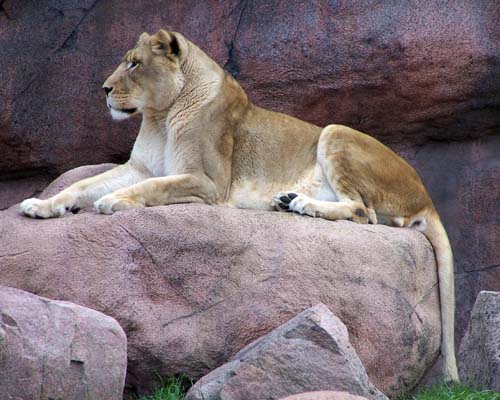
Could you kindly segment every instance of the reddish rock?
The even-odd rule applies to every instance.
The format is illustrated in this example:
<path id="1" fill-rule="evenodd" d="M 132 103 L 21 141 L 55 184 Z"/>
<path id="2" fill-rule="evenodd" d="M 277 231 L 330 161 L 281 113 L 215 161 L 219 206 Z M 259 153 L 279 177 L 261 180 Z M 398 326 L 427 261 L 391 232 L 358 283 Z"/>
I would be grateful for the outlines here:
<path id="1" fill-rule="evenodd" d="M 20 399 L 41 400 L 54 399 L 77 400 L 95 399 L 122 400 L 126 369 L 126 336 L 117 322 L 113 319 L 96 311 L 68 302 L 56 301 L 36 296 L 16 289 L 0 286 L 0 391 L 2 399 Z"/>
<path id="2" fill-rule="evenodd" d="M 41 175 L 26 177 L 1 181 L 0 182 L 0 210 L 6 209 L 13 205 L 22 201 L 27 198 L 38 197 L 39 195 L 50 182 L 52 180 L 49 176 Z"/>
<path id="3" fill-rule="evenodd" d="M 371 380 L 382 392 L 392 395 L 410 390 L 437 356 L 440 337 L 440 324 L 434 255 L 431 246 L 422 234 L 413 230 L 356 224 L 346 221 L 333 222 L 284 213 L 260 212 L 194 204 L 186 204 L 134 210 L 107 216 L 86 212 L 49 220 L 33 220 L 19 215 L 16 208 L 0 212 L 0 283 L 52 298 L 68 300 L 96 309 L 117 319 L 128 335 L 128 388 L 141 393 L 153 389 L 159 372 L 163 377 L 182 372 L 196 380 L 224 363 L 246 345 L 312 305 L 322 301 L 347 325 L 352 343 L 367 370 Z M 58 180 L 61 186 L 86 176 L 85 168 Z M 104 167 L 91 167 L 87 173 L 94 173 Z"/>
<path id="4" fill-rule="evenodd" d="M 500 32 L 497 28 L 500 9 L 497 1 L 453 3 L 443 7 L 441 2 L 366 4 L 286 1 L 256 2 L 243 1 L 205 2 L 190 0 L 181 2 L 141 1 L 131 4 L 120 1 L 72 0 L 60 4 L 45 0 L 34 3 L 4 0 L 0 13 L 0 46 L 5 50 L 0 65 L 5 83 L 0 90 L 0 142 L 3 148 L 0 170 L 5 172 L 39 168 L 60 172 L 79 165 L 120 160 L 127 157 L 137 129 L 138 119 L 113 125 L 106 109 L 101 84 L 141 33 L 167 27 L 181 32 L 196 43 L 238 79 L 256 104 L 291 114 L 320 125 L 336 122 L 349 125 L 393 143 L 424 142 L 429 138 L 454 140 L 498 134 L 500 97 L 498 89 L 500 78 Z"/>
<path id="5" fill-rule="evenodd" d="M 315 391 L 313 392 L 308 392 L 294 395 L 283 398 L 280 400 L 367 400 L 366 397 L 362 397 L 350 394 L 346 392 L 328 391 Z"/>
<path id="6" fill-rule="evenodd" d="M 288 395 L 316 389 L 321 390 L 337 390 L 360 395 L 373 400 L 389 400 L 369 380 L 365 369 L 351 345 L 345 325 L 323 304 L 319 304 L 304 311 L 289 321 L 242 349 L 228 362 L 200 379 L 187 393 L 186 400 L 221 399 L 228 400 L 265 399 L 276 400 Z"/>

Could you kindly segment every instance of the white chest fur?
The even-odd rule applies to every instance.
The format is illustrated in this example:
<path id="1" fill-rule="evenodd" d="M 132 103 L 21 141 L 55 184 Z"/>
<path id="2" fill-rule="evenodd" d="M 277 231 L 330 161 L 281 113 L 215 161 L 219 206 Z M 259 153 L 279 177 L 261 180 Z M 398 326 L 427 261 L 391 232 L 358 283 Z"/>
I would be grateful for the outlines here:
<path id="1" fill-rule="evenodd" d="M 143 132 L 141 131 L 134 145 L 131 156 L 132 159 L 136 160 L 146 167 L 153 177 L 167 176 L 170 172 L 165 170 L 165 165 L 166 148 L 167 144 L 166 135 L 155 132 Z"/>

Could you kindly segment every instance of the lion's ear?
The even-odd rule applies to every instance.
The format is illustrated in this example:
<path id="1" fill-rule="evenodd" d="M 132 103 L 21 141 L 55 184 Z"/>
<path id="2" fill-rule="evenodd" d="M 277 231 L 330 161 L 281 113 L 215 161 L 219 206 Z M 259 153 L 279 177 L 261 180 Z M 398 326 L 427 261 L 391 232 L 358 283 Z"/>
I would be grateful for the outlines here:
<path id="1" fill-rule="evenodd" d="M 144 44 L 148 42 L 151 37 L 148 33 L 145 32 L 141 34 L 137 42 L 137 45 L 135 46 L 139 46 Z"/>
<path id="2" fill-rule="evenodd" d="M 165 55 L 169 57 L 173 56 L 178 57 L 180 54 L 180 49 L 178 40 L 174 34 L 165 30 L 161 29 L 155 35 L 151 37 L 151 47 L 154 54 L 161 55 Z"/>

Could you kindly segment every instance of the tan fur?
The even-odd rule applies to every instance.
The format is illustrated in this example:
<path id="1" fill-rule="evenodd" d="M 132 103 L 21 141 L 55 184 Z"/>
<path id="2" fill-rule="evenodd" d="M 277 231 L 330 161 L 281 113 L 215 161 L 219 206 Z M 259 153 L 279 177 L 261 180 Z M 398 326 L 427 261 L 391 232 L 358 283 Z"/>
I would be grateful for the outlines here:
<path id="1" fill-rule="evenodd" d="M 344 126 L 330 125 L 323 129 L 289 116 L 262 109 L 253 105 L 237 82 L 196 46 L 177 33 L 161 30 L 155 35 L 142 34 L 135 48 L 129 51 L 114 73 L 105 81 L 108 105 L 116 118 L 124 118 L 136 113 L 142 113 L 143 121 L 129 161 L 125 164 L 102 174 L 76 183 L 48 200 L 29 199 L 20 204 L 21 211 L 28 216 L 47 218 L 63 215 L 66 211 L 87 206 L 93 203 L 98 212 L 107 214 L 131 208 L 190 202 L 226 205 L 234 207 L 270 210 L 287 210 L 332 220 L 348 219 L 361 223 L 381 223 L 418 229 L 430 239 L 437 256 L 442 315 L 442 351 L 445 379 L 458 381 L 455 359 L 453 334 L 454 312 L 453 262 L 448 239 L 431 200 L 418 175 L 408 164 L 389 149 L 371 137 Z"/>

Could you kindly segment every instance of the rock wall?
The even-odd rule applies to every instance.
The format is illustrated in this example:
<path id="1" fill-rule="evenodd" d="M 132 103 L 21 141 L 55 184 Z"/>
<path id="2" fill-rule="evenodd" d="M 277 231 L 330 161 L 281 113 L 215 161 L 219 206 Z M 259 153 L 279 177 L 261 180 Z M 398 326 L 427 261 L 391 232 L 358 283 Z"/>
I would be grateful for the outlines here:
<path id="1" fill-rule="evenodd" d="M 13 195 L 0 197 L 5 207 L 38 190 L 39 182 L 76 166 L 125 160 L 135 137 L 139 119 L 113 124 L 108 115 L 100 86 L 141 32 L 153 32 L 163 27 L 179 31 L 196 43 L 237 78 L 256 104 L 293 115 L 318 124 L 343 123 L 372 134 L 404 155 L 422 175 L 444 219 L 455 251 L 458 295 L 457 329 L 458 339 L 463 335 L 472 305 L 479 290 L 500 290 L 500 215 L 496 210 L 500 192 L 500 4 L 494 0 L 468 2 L 330 1 L 182 1 L 56 0 L 23 1 L 3 0 L 0 4 L 0 151 L 0 189 Z"/>

